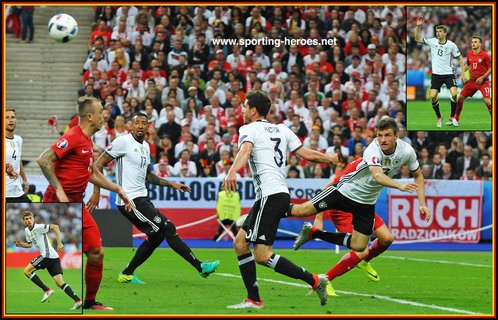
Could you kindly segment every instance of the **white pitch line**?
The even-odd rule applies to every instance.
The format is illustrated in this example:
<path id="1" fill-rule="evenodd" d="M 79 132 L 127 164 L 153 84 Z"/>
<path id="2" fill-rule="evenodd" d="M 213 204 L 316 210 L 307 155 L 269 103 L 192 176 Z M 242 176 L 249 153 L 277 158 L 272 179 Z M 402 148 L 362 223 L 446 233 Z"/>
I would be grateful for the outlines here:
<path id="1" fill-rule="evenodd" d="M 389 256 L 383 255 L 379 257 L 385 258 L 401 260 L 414 261 L 426 262 L 430 262 L 448 264 L 455 264 L 459 265 L 468 266 L 479 267 L 492 268 L 492 265 L 473 264 L 469 263 L 461 262 L 450 261 L 438 260 L 423 259 L 417 258 L 407 258 L 403 257 Z"/>
<path id="2" fill-rule="evenodd" d="M 344 294 L 361 296 L 368 297 L 373 297 L 378 299 L 385 300 L 402 304 L 410 305 L 418 307 L 422 307 L 435 309 L 457 313 L 464 314 L 483 314 L 465 310 L 443 307 L 435 305 L 431 305 L 410 301 L 388 297 L 389 296 L 384 296 L 372 294 L 365 294 L 353 292 L 344 291 L 340 290 L 334 290 L 338 293 Z M 263 281 L 288 285 L 299 287 L 310 288 L 310 286 L 302 284 L 283 281 L 271 279 L 258 278 L 258 281 Z M 213 273 L 213 275 L 217 275 L 236 278 L 241 278 L 241 276 L 231 274 L 223 273 Z"/>

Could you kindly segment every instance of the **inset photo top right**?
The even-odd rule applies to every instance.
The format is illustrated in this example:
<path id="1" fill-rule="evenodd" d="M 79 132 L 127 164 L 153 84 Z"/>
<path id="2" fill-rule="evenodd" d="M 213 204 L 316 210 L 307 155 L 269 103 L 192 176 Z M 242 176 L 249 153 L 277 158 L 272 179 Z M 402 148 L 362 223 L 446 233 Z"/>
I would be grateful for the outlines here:
<path id="1" fill-rule="evenodd" d="M 455 6 L 439 7 L 421 6 L 419 7 L 407 7 L 407 130 L 446 131 L 488 131 L 492 129 L 492 77 L 493 19 L 492 6 Z"/>

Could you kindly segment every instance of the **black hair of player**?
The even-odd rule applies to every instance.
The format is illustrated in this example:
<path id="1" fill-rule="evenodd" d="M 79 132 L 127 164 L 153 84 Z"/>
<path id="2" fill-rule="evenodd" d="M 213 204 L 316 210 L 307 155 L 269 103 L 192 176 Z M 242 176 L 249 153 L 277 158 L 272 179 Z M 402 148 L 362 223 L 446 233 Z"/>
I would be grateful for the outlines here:
<path id="1" fill-rule="evenodd" d="M 374 128 L 375 132 L 376 135 L 378 131 L 382 131 L 390 129 L 392 129 L 393 132 L 395 136 L 396 135 L 398 131 L 398 126 L 396 122 L 393 118 L 391 118 L 387 117 L 389 118 L 384 118 L 378 121 Z"/>
<path id="2" fill-rule="evenodd" d="M 256 111 L 257 109 L 259 115 L 265 118 L 266 118 L 271 106 L 271 101 L 267 94 L 260 90 L 252 90 L 247 93 L 246 97 L 248 104 L 251 108 L 256 108 Z"/>
<path id="3" fill-rule="evenodd" d="M 142 112 L 134 112 L 136 113 L 132 114 L 131 119 L 134 120 L 135 120 L 136 117 L 140 117 L 142 116 L 146 118 L 147 120 L 147 115 Z"/>

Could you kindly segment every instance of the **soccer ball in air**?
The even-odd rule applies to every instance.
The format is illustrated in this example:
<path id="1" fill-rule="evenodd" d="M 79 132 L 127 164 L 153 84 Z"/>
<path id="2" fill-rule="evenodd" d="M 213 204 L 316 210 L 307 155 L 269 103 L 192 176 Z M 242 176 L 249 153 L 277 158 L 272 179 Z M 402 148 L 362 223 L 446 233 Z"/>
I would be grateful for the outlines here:
<path id="1" fill-rule="evenodd" d="M 67 14 L 62 13 L 56 15 L 51 18 L 48 24 L 48 30 L 50 35 L 54 40 L 58 42 L 65 43 L 70 41 L 76 37 L 78 30 L 78 25 L 75 19 L 71 16 Z"/>

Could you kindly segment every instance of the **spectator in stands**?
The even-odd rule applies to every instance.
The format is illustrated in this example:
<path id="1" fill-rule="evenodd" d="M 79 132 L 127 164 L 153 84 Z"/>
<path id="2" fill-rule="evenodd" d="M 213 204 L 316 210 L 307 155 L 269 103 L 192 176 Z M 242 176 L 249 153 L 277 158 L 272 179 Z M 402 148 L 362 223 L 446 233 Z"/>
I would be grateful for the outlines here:
<path id="1" fill-rule="evenodd" d="M 480 177 L 476 176 L 475 173 L 474 169 L 470 167 L 466 167 L 468 168 L 465 171 L 465 175 L 461 177 L 460 176 L 460 180 L 481 180 Z"/>
<path id="2" fill-rule="evenodd" d="M 489 178 L 491 177 L 487 175 L 488 173 L 486 170 L 487 167 L 490 163 L 490 157 L 486 152 L 484 155 L 483 153 L 481 160 L 481 164 L 475 169 L 475 173 L 477 177 L 481 178 L 483 180 L 488 180 L 483 178 Z"/>
<path id="3" fill-rule="evenodd" d="M 175 120 L 176 117 L 174 112 L 173 111 L 169 111 L 168 113 L 167 111 L 167 122 L 162 124 L 159 128 L 158 133 L 158 134 L 161 138 L 164 135 L 168 135 L 174 145 L 178 143 L 180 137 L 181 131 L 181 127 Z"/>
<path id="4" fill-rule="evenodd" d="M 367 146 L 366 141 L 365 139 L 361 137 L 361 136 L 363 129 L 359 125 L 355 127 L 354 128 L 353 135 L 347 142 L 346 146 L 349 150 L 349 154 L 355 155 L 355 147 L 357 143 L 361 143 L 365 148 Z"/>
<path id="5" fill-rule="evenodd" d="M 472 151 L 472 146 L 468 145 L 466 145 L 463 150 L 463 155 L 457 158 L 456 161 L 456 171 L 457 176 L 462 177 L 466 176 L 466 172 L 467 168 L 470 168 L 474 171 L 471 173 L 474 173 L 476 168 L 480 165 L 479 160 L 475 157 L 473 156 Z"/>
<path id="6" fill-rule="evenodd" d="M 97 37 L 102 37 L 103 42 L 104 46 L 108 47 L 109 45 L 109 41 L 111 40 L 112 30 L 112 29 L 108 27 L 105 20 L 102 19 L 98 21 L 98 26 L 92 33 L 90 37 L 89 46 L 91 49 L 92 45 Z"/>
<path id="7" fill-rule="evenodd" d="M 448 180 L 458 180 L 459 178 L 454 172 L 453 174 L 451 163 L 449 162 L 445 162 L 441 171 L 438 171 L 435 178 L 437 179 Z"/>
<path id="8" fill-rule="evenodd" d="M 458 158 L 464 155 L 463 152 L 463 145 L 460 138 L 458 137 L 454 137 L 451 143 L 450 149 L 446 157 L 446 162 L 450 162 L 455 174 L 457 174 L 459 178 L 461 176 L 463 172 L 463 167 L 460 172 L 456 171 L 457 167 L 456 163 Z"/>

